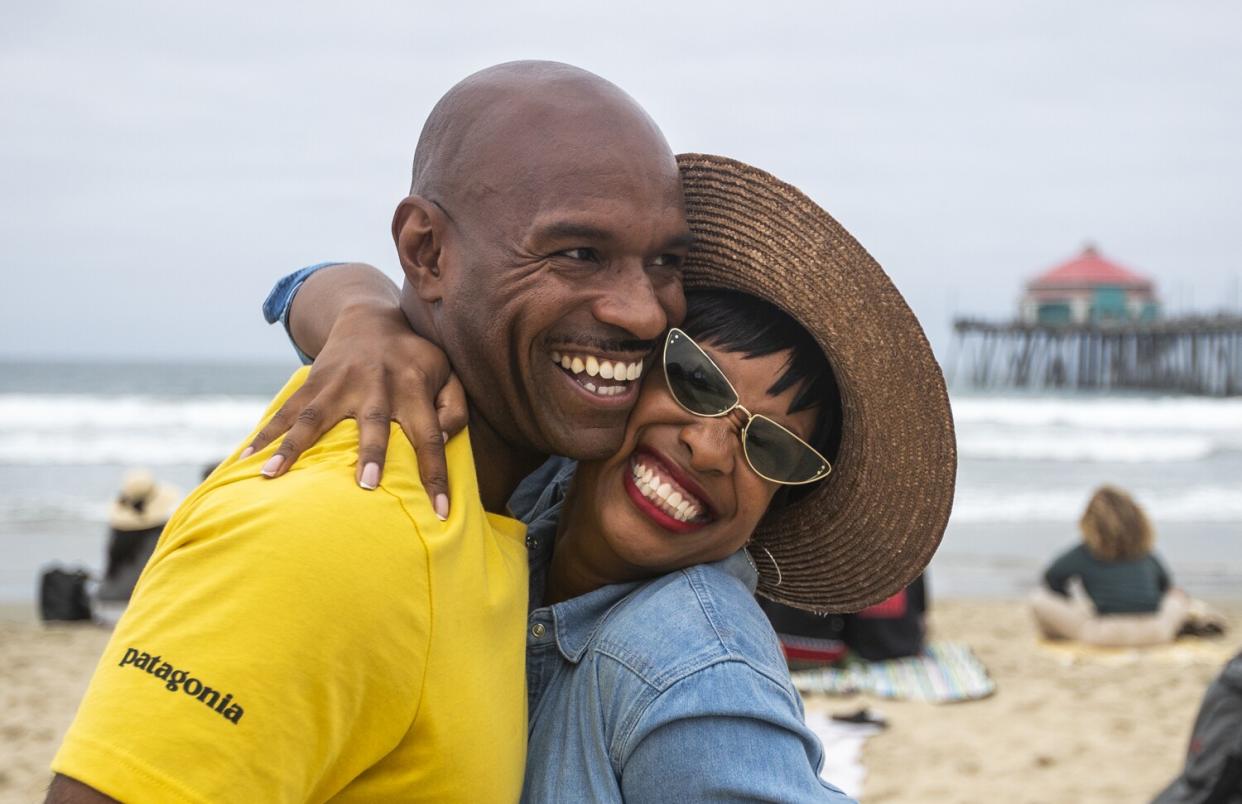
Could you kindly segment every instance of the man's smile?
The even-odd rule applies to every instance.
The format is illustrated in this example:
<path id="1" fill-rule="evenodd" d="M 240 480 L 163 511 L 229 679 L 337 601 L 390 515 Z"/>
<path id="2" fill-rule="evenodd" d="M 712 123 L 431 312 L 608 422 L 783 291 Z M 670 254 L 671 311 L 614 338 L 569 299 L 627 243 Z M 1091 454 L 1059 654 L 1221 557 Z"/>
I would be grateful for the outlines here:
<path id="1" fill-rule="evenodd" d="M 582 388 L 597 397 L 605 398 L 625 396 L 635 387 L 643 371 L 643 360 L 626 359 L 591 353 L 551 350 L 550 355 L 552 362 L 558 365 L 566 375 Z"/>

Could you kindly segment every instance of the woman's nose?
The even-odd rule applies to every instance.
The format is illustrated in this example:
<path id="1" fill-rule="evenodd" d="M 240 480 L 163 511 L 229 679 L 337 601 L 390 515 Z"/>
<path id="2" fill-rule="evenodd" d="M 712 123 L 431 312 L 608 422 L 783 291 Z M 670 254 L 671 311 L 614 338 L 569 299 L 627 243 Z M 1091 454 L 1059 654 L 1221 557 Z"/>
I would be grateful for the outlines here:
<path id="1" fill-rule="evenodd" d="M 696 471 L 726 473 L 732 470 L 735 462 L 740 456 L 741 444 L 739 436 L 741 425 L 735 412 L 719 418 L 699 418 L 692 422 L 688 422 L 681 430 L 680 439 L 690 453 L 690 464 Z"/>

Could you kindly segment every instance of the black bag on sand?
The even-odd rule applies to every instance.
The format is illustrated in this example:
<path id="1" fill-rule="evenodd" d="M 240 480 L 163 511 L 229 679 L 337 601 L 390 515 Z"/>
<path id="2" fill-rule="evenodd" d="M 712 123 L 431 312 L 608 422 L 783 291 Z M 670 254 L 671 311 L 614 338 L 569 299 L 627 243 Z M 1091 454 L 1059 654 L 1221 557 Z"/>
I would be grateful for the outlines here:
<path id="1" fill-rule="evenodd" d="M 1156 797 L 1152 804 L 1242 804 L 1242 652 L 1228 662 L 1206 692 L 1195 722 L 1185 767 L 1181 775 Z"/>
<path id="2" fill-rule="evenodd" d="M 45 570 L 41 573 L 39 596 L 41 617 L 43 621 L 78 621 L 92 619 L 91 605 L 86 591 L 86 584 L 89 579 L 88 573 L 82 569 L 66 570 L 58 566 Z"/>

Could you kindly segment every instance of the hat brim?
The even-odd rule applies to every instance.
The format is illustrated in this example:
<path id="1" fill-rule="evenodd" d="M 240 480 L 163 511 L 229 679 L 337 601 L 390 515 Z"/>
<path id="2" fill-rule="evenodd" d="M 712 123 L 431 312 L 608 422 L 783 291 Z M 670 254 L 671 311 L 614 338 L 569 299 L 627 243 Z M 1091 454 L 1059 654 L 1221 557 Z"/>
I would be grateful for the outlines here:
<path id="1" fill-rule="evenodd" d="M 108 520 L 109 526 L 118 531 L 140 531 L 163 526 L 170 519 L 181 499 L 182 495 L 179 489 L 171 485 L 159 484 L 141 512 L 136 511 L 131 507 L 114 500 L 110 507 Z"/>
<path id="2" fill-rule="evenodd" d="M 845 229 L 801 191 L 757 168 L 717 155 L 685 154 L 678 156 L 685 194 L 687 217 L 695 239 L 685 267 L 685 288 L 711 287 L 732 289 L 759 296 L 789 313 L 815 337 L 833 368 L 842 397 L 842 437 L 831 474 L 804 498 L 767 514 L 752 539 L 764 549 L 751 550 L 760 575 L 758 593 L 775 601 L 819 612 L 854 612 L 890 597 L 915 579 L 928 565 L 942 538 L 952 505 L 957 461 L 953 422 L 943 375 L 918 320 L 880 266 Z"/>

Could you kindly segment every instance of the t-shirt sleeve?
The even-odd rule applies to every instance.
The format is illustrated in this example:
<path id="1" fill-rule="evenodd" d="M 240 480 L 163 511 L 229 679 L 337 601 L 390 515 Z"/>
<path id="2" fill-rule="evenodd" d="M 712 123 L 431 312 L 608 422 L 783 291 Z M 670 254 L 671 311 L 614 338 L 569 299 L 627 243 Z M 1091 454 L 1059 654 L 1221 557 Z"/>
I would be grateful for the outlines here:
<path id="1" fill-rule="evenodd" d="M 342 474 L 341 493 L 323 494 L 312 467 L 277 480 L 242 479 L 191 498 L 169 524 L 100 662 L 52 769 L 123 801 L 301 801 L 326 799 L 393 749 L 409 729 L 416 709 L 428 634 L 427 569 L 416 531 L 390 527 L 368 528 L 368 521 L 390 524 L 405 514 L 385 491 L 371 492 L 366 509 L 340 503 L 353 475 L 334 466 L 322 469 Z"/>
<path id="2" fill-rule="evenodd" d="M 1172 585 L 1170 574 L 1165 566 L 1154 553 L 1150 553 L 1149 559 L 1153 566 L 1156 574 L 1156 579 L 1158 588 L 1161 593 L 1167 592 Z"/>
<path id="3" fill-rule="evenodd" d="M 1081 569 L 1079 565 L 1077 549 L 1071 549 L 1057 558 L 1046 570 L 1044 576 L 1044 581 L 1050 590 L 1063 596 L 1068 596 L 1068 582 L 1071 577 L 1081 574 Z"/>
<path id="4" fill-rule="evenodd" d="M 850 797 L 818 776 L 824 754 L 818 739 L 805 724 L 792 692 L 743 662 L 723 662 L 682 679 L 660 695 L 646 711 L 623 750 L 620 780 L 623 798 L 628 801 L 692 801 L 853 802 Z"/>

